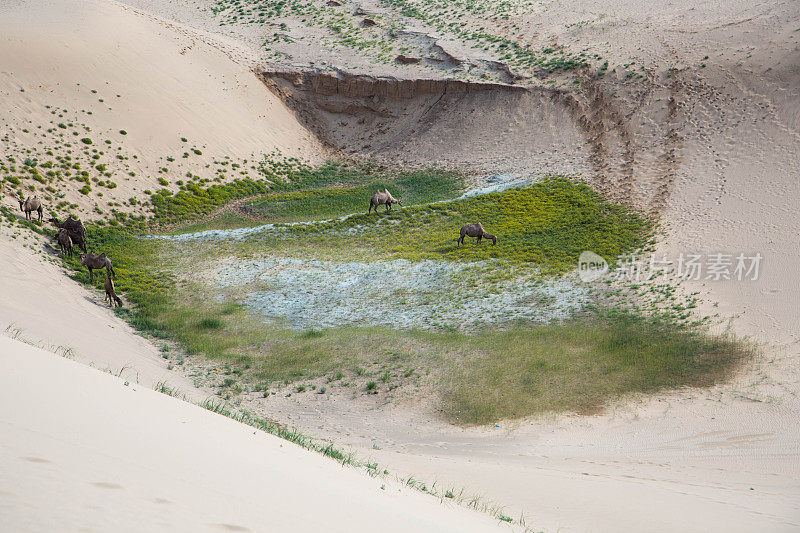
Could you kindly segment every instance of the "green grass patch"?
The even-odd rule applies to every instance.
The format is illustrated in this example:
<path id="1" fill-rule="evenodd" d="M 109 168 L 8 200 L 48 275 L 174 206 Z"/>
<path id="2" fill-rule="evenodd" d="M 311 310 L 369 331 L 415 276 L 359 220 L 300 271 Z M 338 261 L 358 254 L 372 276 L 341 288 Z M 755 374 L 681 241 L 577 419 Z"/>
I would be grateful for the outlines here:
<path id="1" fill-rule="evenodd" d="M 463 177 L 455 172 L 432 169 L 409 172 L 392 172 L 383 168 L 367 165 L 348 165 L 337 163 L 327 163 L 318 167 L 310 167 L 293 160 L 278 161 L 267 159 L 258 167 L 260 179 L 240 179 L 224 184 L 215 184 L 205 187 L 193 181 L 187 182 L 182 190 L 175 193 L 165 188 L 151 196 L 153 211 L 152 225 L 188 223 L 207 216 L 222 206 L 240 198 L 270 195 L 264 202 L 258 202 L 250 208 L 254 215 L 266 221 L 277 220 L 305 220 L 335 216 L 366 210 L 375 188 L 389 186 L 407 203 L 423 203 L 454 196 L 463 186 Z"/>
<path id="2" fill-rule="evenodd" d="M 610 401 L 632 393 L 645 393 L 686 386 L 707 386 L 727 378 L 750 351 L 750 346 L 728 337 L 711 337 L 698 328 L 679 325 L 669 320 L 619 312 L 561 325 L 551 325 L 498 333 L 466 340 L 479 354 L 466 357 L 449 369 L 445 387 L 445 408 L 449 418 L 465 424 L 482 424 L 548 412 L 596 413 Z"/>
<path id="3" fill-rule="evenodd" d="M 371 196 L 378 190 L 382 191 L 387 187 L 405 206 L 423 204 L 454 197 L 463 186 L 463 178 L 452 172 L 431 169 L 422 171 L 402 172 L 395 174 L 381 173 L 377 176 L 351 171 L 346 171 L 331 177 L 332 183 L 320 185 L 314 188 L 274 193 L 264 198 L 249 204 L 244 208 L 248 213 L 269 222 L 305 221 L 331 218 L 354 213 L 367 212 Z"/>
<path id="4" fill-rule="evenodd" d="M 574 268 L 582 251 L 591 250 L 613 262 L 617 256 L 642 246 L 650 236 L 651 222 L 620 205 L 607 202 L 587 185 L 559 177 L 551 177 L 528 187 L 439 203 L 398 208 L 388 214 L 359 214 L 346 219 L 299 225 L 287 225 L 266 240 L 260 236 L 257 242 L 245 241 L 223 245 L 240 252 L 271 252 L 294 256 L 369 260 L 374 258 L 420 260 L 427 259 L 477 261 L 496 259 L 536 264 L 545 273 L 562 273 Z M 481 222 L 486 230 L 499 238 L 496 246 L 485 240 L 479 245 L 469 238 L 463 246 L 456 245 L 463 224 Z M 292 197 L 284 194 L 283 204 L 275 208 L 274 214 L 317 209 L 306 204 L 308 195 Z"/>

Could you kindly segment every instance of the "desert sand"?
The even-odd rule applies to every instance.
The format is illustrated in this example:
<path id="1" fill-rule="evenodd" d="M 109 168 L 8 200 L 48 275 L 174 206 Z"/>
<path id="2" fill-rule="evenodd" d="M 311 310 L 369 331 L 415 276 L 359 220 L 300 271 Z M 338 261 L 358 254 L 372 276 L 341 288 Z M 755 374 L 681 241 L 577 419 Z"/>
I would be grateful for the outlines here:
<path id="1" fill-rule="evenodd" d="M 3 412 L 0 416 L 2 435 L 0 461 L 0 506 L 4 531 L 346 531 L 379 529 L 383 531 L 499 531 L 490 517 L 432 498 L 385 479 L 374 479 L 270 435 L 205 410 L 3 336 L 0 340 Z"/>
<path id="2" fill-rule="evenodd" d="M 265 414 L 384 462 L 395 472 L 458 487 L 505 505 L 512 516 L 523 512 L 530 527 L 550 531 L 688 530 L 787 531 L 800 529 L 800 414 L 799 301 L 800 99 L 797 69 L 800 10 L 796 2 L 731 2 L 572 2 L 550 5 L 528 18 L 530 41 L 599 50 L 616 65 L 635 59 L 651 74 L 636 90 L 625 88 L 624 74 L 607 74 L 604 100 L 586 96 L 586 109 L 568 108 L 546 88 L 521 97 L 496 90 L 494 99 L 444 100 L 449 107 L 420 118 L 436 96 L 397 106 L 396 130 L 381 119 L 358 125 L 363 116 L 320 114 L 319 130 L 332 132 L 333 150 L 356 146 L 372 158 L 471 164 L 478 178 L 500 171 L 522 176 L 550 172 L 585 174 L 605 193 L 663 217 L 659 253 L 762 253 L 761 279 L 751 282 L 685 282 L 681 290 L 702 293 L 701 313 L 720 315 L 718 327 L 759 341 L 763 353 L 731 382 L 704 390 L 685 390 L 626 400 L 595 417 L 564 416 L 500 424 L 497 428 L 463 429 L 432 422 L 406 406 L 361 406 L 333 403 L 322 397 L 273 403 Z M 439 529 L 445 518 L 453 530 L 472 531 L 485 526 L 486 518 L 446 508 L 418 494 L 382 496 L 377 482 L 212 414 L 145 390 L 163 379 L 194 397 L 204 397 L 185 376 L 167 369 L 155 346 L 137 336 L 94 295 L 63 276 L 61 269 L 5 233 L 0 240 L 0 328 L 12 324 L 37 343 L 73 347 L 75 360 L 108 369 L 141 386 L 125 388 L 120 380 L 0 338 L 4 405 L 19 405 L 19 411 L 3 410 L 3 460 L 3 497 L 19 530 L 67 517 L 79 528 L 79 509 L 99 528 L 112 523 L 107 508 L 124 508 L 131 522 L 159 527 L 218 524 L 264 530 L 263 519 L 311 518 L 311 505 L 333 517 L 318 527 L 335 528 L 365 517 L 364 529 L 394 525 L 383 513 L 409 512 L 398 529 Z M 327 153 L 303 119 L 294 114 L 249 71 L 260 63 L 258 30 L 222 30 L 192 3 L 80 1 L 62 0 L 46 7 L 24 2 L 0 6 L 0 123 L 19 132 L 27 123 L 51 120 L 38 114 L 44 104 L 95 111 L 81 119 L 97 131 L 130 130 L 126 146 L 142 158 L 136 168 L 142 176 L 163 164 L 162 156 L 182 149 L 181 134 L 203 147 L 204 156 L 179 170 L 199 170 L 215 156 L 250 157 L 277 149 L 317 162 Z M 423 69 L 372 64 L 348 50 L 324 51 L 314 39 L 285 45 L 304 68 L 312 60 L 354 70 L 413 77 L 431 74 Z M 58 504 L 39 520 L 12 499 L 38 496 L 43 485 Z M 125 180 L 105 201 L 135 195 L 154 181 Z M 339 505 L 333 490 L 344 486 L 363 497 L 364 507 Z M 111 111 L 75 84 L 110 89 Z M 622 123 L 598 137 L 580 127 L 588 120 Z M 262 506 L 271 497 L 288 513 L 274 516 Z M 269 476 L 295 483 L 292 490 L 275 490 Z M 141 439 L 153 426 L 182 446 L 164 438 Z M 15 151 L 39 141 L 19 135 Z M 275 522 L 270 528 L 300 529 L 296 522 Z M 304 508 L 284 495 L 304 492 Z M 94 203 L 73 194 L 87 215 Z M 97 508 L 83 509 L 83 498 L 93 498 Z M 209 467 L 198 478 L 195 461 Z M 287 460 L 266 462 L 267 453 Z"/>

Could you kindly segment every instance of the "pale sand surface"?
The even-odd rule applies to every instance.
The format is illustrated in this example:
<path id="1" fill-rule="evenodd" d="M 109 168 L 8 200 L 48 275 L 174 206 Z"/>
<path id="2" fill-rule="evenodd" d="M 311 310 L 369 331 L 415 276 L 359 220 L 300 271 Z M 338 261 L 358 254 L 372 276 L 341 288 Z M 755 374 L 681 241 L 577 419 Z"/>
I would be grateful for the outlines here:
<path id="1" fill-rule="evenodd" d="M 3 531 L 27 532 L 44 531 L 370 531 L 500 531 L 492 518 L 416 492 L 389 480 L 369 477 L 325 457 L 193 405 L 132 384 L 20 342 L 0 336 L 0 402 L 7 407 L 0 413 L 0 511 Z"/>

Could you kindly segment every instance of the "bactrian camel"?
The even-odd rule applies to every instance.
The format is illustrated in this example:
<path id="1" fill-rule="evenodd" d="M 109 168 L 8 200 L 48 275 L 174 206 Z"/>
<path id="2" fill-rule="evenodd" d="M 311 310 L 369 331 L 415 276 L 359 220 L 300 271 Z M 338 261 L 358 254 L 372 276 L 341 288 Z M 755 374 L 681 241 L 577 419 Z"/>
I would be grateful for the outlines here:
<path id="1" fill-rule="evenodd" d="M 73 244 L 78 245 L 84 253 L 87 252 L 87 246 L 86 229 L 80 220 L 71 216 L 63 222 L 59 222 L 57 218 L 54 217 L 48 220 L 53 223 L 58 229 L 66 229 Z"/>
<path id="2" fill-rule="evenodd" d="M 38 212 L 38 220 L 41 224 L 43 215 L 43 206 L 41 202 L 35 194 L 33 197 L 29 197 L 25 200 L 21 197 L 18 199 L 20 208 L 20 210 L 24 212 L 26 216 L 26 219 L 31 220 L 31 213 Z"/>
<path id="3" fill-rule="evenodd" d="M 117 307 L 122 307 L 122 303 L 120 298 L 116 295 L 113 281 L 107 272 L 107 276 L 104 285 L 105 290 L 106 294 L 106 300 L 108 300 L 110 307 L 113 307 L 114 303 L 116 303 Z"/>
<path id="4" fill-rule="evenodd" d="M 371 198 L 368 213 L 369 215 L 373 209 L 377 212 L 378 205 L 386 205 L 386 211 L 390 211 L 392 204 L 402 205 L 402 202 L 392 197 L 391 193 L 385 188 L 383 192 L 377 191 Z"/>
<path id="5" fill-rule="evenodd" d="M 460 236 L 458 240 L 459 247 L 463 243 L 466 236 L 473 237 L 477 237 L 476 245 L 480 243 L 482 238 L 492 239 L 493 245 L 497 242 L 497 237 L 486 232 L 481 223 L 476 223 L 472 224 L 467 224 L 462 227 L 460 231 Z"/>
<path id="6" fill-rule="evenodd" d="M 63 228 L 58 231 L 56 238 L 59 244 L 62 254 L 69 255 L 71 256 L 73 253 L 73 245 L 68 230 Z"/>

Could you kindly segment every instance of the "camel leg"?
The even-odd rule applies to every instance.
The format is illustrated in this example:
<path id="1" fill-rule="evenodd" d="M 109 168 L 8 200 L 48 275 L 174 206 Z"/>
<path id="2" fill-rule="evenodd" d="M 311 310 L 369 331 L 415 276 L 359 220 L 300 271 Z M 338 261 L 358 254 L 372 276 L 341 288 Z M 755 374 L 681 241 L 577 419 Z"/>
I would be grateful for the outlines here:
<path id="1" fill-rule="evenodd" d="M 92 268 L 87 267 L 89 271 L 90 275 L 90 283 L 94 282 L 93 281 L 93 272 Z"/>
<path id="2" fill-rule="evenodd" d="M 482 235 L 478 235 L 477 237 L 476 244 L 477 245 L 481 243 Z"/>

